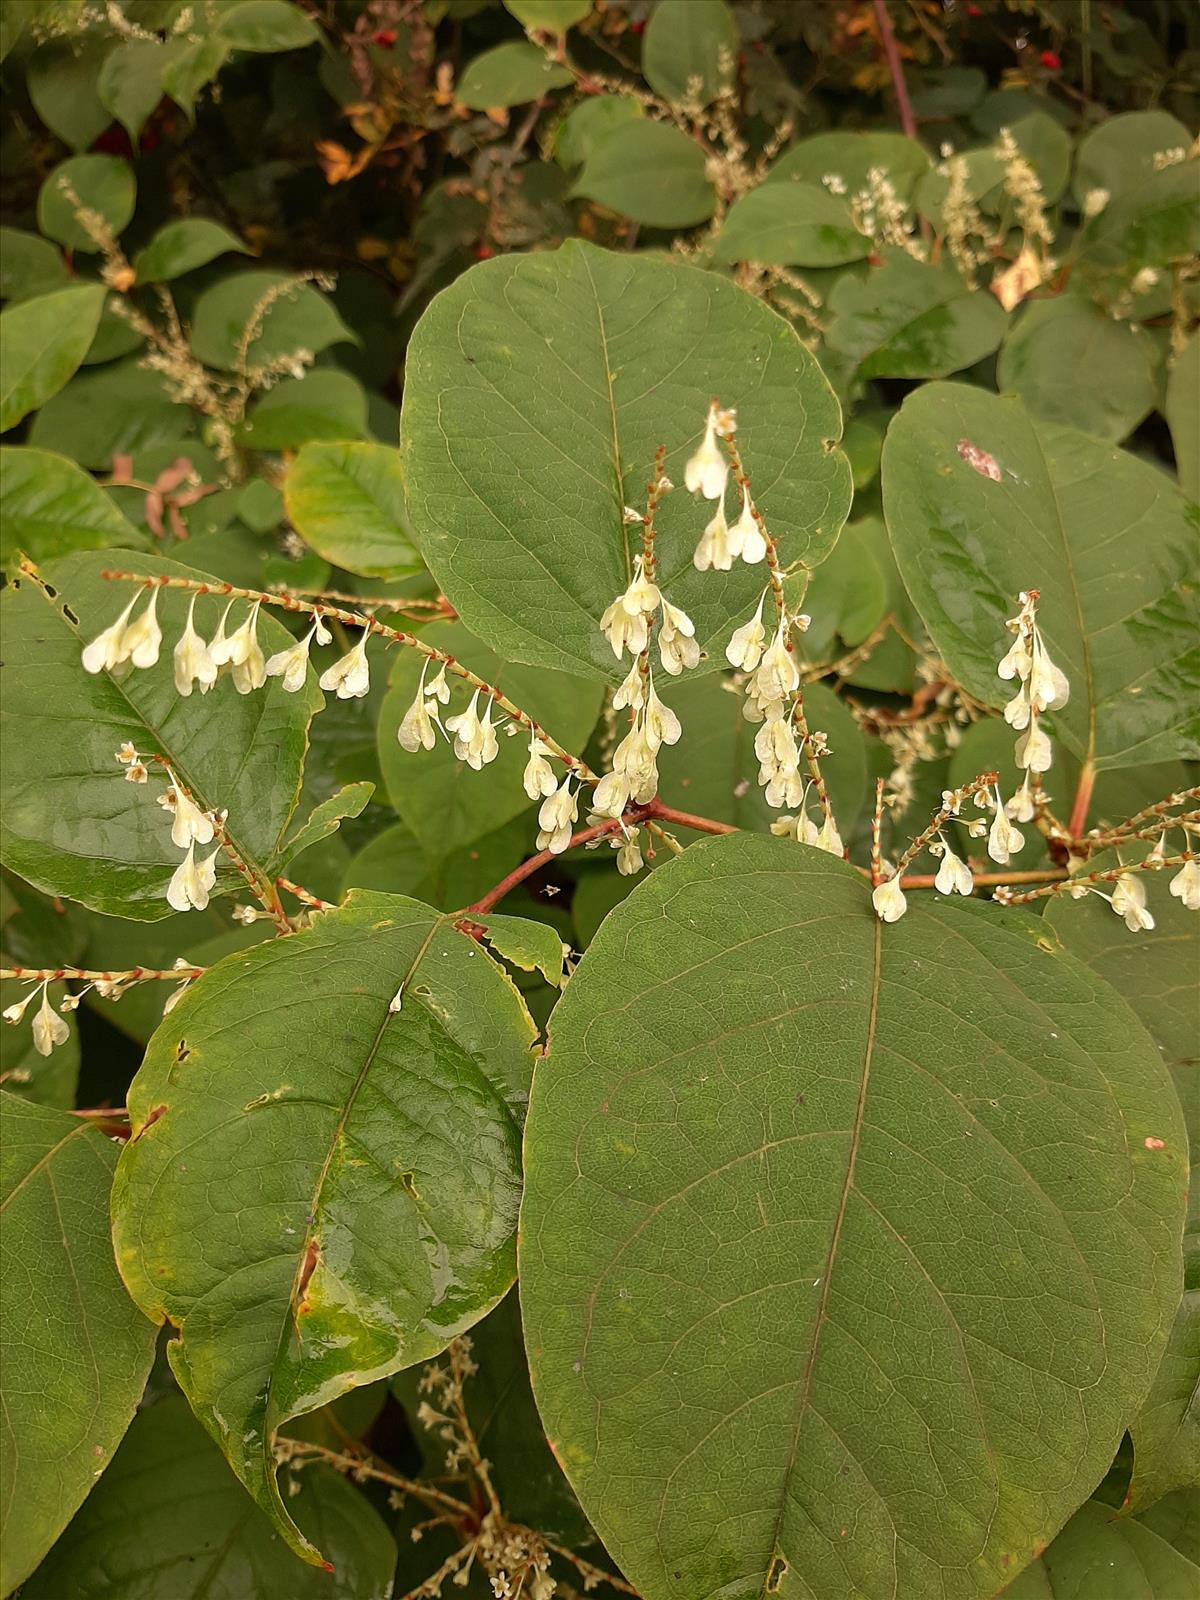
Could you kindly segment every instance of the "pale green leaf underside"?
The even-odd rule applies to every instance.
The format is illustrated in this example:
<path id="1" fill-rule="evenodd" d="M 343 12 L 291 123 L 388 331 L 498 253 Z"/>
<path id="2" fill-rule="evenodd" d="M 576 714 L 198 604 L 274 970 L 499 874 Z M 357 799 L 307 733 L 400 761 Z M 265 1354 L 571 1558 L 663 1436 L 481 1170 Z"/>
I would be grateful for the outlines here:
<path id="1" fill-rule="evenodd" d="M 1119 1517 L 1112 1508 L 1094 1499 L 1081 1507 L 1044 1554 L 1004 1591 L 1004 1600 L 1191 1600 L 1200 1590 L 1200 1493 L 1195 1488 L 1168 1496 L 1141 1517 Z"/>
<path id="2" fill-rule="evenodd" d="M 882 465 L 884 505 L 891 542 L 908 591 L 952 676 L 986 705 L 1002 706 L 1013 691 L 995 672 L 1009 640 L 1004 621 L 1015 614 L 1020 591 L 1039 589 L 1038 621 L 1052 656 L 1071 681 L 1070 704 L 1050 718 L 1053 729 L 1079 759 L 1092 758 L 1099 769 L 1200 754 L 1200 647 L 1197 643 L 1194 516 L 1169 478 L 1157 469 L 1095 438 L 1029 416 L 1019 401 L 962 385 L 935 384 L 911 394 L 888 430 Z M 997 482 L 962 457 L 967 445 L 992 457 L 1002 477 Z"/>
<path id="3" fill-rule="evenodd" d="M 151 920 L 170 914 L 164 893 L 182 854 L 170 841 L 170 820 L 156 802 L 166 782 L 128 785 L 114 756 L 126 740 L 144 754 L 162 754 L 206 810 L 228 809 L 228 831 L 245 858 L 263 863 L 275 852 L 296 804 L 311 717 L 324 700 L 312 679 L 301 691 L 288 695 L 274 679 L 260 691 L 241 697 L 226 676 L 206 695 L 178 696 L 173 681 L 172 649 L 184 626 L 191 596 L 180 590 L 162 590 L 157 611 L 164 638 L 158 664 L 115 681 L 106 674 L 87 675 L 80 662 L 81 647 L 114 621 L 131 596 L 130 586 L 101 579 L 101 570 L 136 565 L 138 572 L 198 576 L 187 567 L 155 556 L 111 550 L 78 553 L 43 567 L 41 576 L 57 591 L 54 600 L 31 579 L 23 579 L 0 598 L 7 661 L 0 698 L 0 719 L 4 748 L 0 850 L 6 865 L 43 890 L 112 914 Z M 196 630 L 210 639 L 226 602 L 205 596 L 196 602 Z M 265 615 L 259 621 L 259 642 L 268 655 L 292 642 L 283 625 Z M 231 867 L 217 881 L 225 890 L 243 882 Z M 231 615 L 231 631 L 247 609 L 239 604 Z"/>
<path id="4" fill-rule="evenodd" d="M 1149 1383 L 1178 1294 L 1184 1136 L 1164 1068 L 1128 1008 L 1081 964 L 1040 944 L 1026 914 L 921 901 L 891 928 L 873 918 L 867 887 L 851 868 L 798 844 L 741 835 L 696 845 L 652 874 L 606 921 L 555 1010 L 527 1126 L 519 1277 L 534 1387 L 550 1438 L 596 1530 L 646 1600 L 747 1600 L 768 1591 L 790 1600 L 961 1600 L 989 1596 L 1046 1542 L 1102 1475 Z"/>
<path id="5" fill-rule="evenodd" d="M 70 1115 L 1 1094 L 0 1185 L 4 1349 L 2 1370 L 3 1423 L 0 1432 L 3 1490 L 0 1589 L 5 1595 L 35 1567 L 94 1485 L 130 1423 L 153 1359 L 154 1333 L 130 1301 L 113 1266 L 108 1226 L 108 1200 L 117 1147 L 99 1130 Z"/>
<path id="6" fill-rule="evenodd" d="M 754 491 L 785 560 L 815 565 L 827 555 L 849 510 L 850 468 L 836 445 L 841 426 L 838 404 L 814 361 L 782 318 L 715 274 L 657 259 L 618 255 L 574 241 L 557 251 L 498 260 L 473 268 L 437 297 L 419 324 L 409 349 L 401 437 L 412 529 L 430 568 L 468 627 L 510 660 L 562 668 L 613 681 L 623 675 L 598 627 L 600 615 L 627 582 L 634 545 L 623 506 L 643 506 L 657 445 L 666 446 L 666 470 L 679 487 L 665 499 L 658 518 L 659 580 L 671 600 L 689 612 L 715 667 L 733 626 L 752 610 L 763 583 L 762 569 L 740 565 L 730 574 L 695 572 L 691 558 L 713 508 L 683 491 L 684 463 L 700 441 L 711 396 L 738 410 L 739 442 Z"/>
<path id="7" fill-rule="evenodd" d="M 519 1123 L 534 1030 L 514 988 L 481 948 L 419 902 L 356 890 L 343 909 L 318 916 L 311 930 L 227 957 L 198 981 L 156 1032 L 128 1096 L 133 1135 L 121 1159 L 113 1201 L 116 1258 L 132 1294 L 146 1315 L 180 1330 L 168 1350 L 179 1383 L 243 1482 L 299 1553 L 315 1554 L 289 1519 L 275 1486 L 272 1440 L 278 1426 L 348 1390 L 434 1355 L 496 1302 L 512 1283 L 520 1165 Z M 403 985 L 400 1010 L 388 1006 Z"/>

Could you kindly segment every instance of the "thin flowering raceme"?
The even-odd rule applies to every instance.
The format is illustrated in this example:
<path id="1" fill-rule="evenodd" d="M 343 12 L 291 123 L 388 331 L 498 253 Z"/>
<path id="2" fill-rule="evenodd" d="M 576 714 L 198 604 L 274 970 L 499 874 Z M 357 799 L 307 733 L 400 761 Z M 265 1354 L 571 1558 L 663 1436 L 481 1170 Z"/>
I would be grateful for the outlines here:
<path id="1" fill-rule="evenodd" d="M 364 628 L 357 643 L 343 656 L 323 673 L 319 680 L 319 687 L 326 692 L 334 691 L 339 699 L 362 698 L 368 694 L 370 687 L 369 663 L 365 652 L 370 632 Z"/>
<path id="2" fill-rule="evenodd" d="M 1051 742 L 1039 719 L 1044 712 L 1061 709 L 1067 704 L 1070 690 L 1067 678 L 1051 659 L 1036 621 L 1037 590 L 1029 590 L 1020 595 L 1021 608 L 1016 617 L 1009 619 L 1006 626 L 1016 636 L 997 666 L 998 676 L 1007 681 L 1017 680 L 1017 691 L 1004 707 L 1004 719 L 1020 734 L 1015 747 L 1015 762 L 1027 773 L 1023 789 L 1010 805 L 1010 814 L 1026 821 L 1033 819 L 1034 809 L 1028 787 L 1028 773 L 1044 773 L 1051 767 L 1053 754 Z M 1016 810 L 1011 809 L 1020 800 Z"/>
<path id="3" fill-rule="evenodd" d="M 210 894 L 216 883 L 216 863 L 219 847 L 213 850 L 210 855 L 198 861 L 195 856 L 195 841 L 188 843 L 186 855 L 173 875 L 168 888 L 166 898 L 173 909 L 182 913 L 191 909 L 204 910 L 208 906 Z"/>
<path id="4" fill-rule="evenodd" d="M 685 487 L 689 493 L 700 493 L 708 500 L 721 500 L 724 494 L 729 472 L 729 464 L 718 442 L 718 434 L 732 432 L 734 424 L 734 412 L 723 412 L 714 401 L 710 406 L 701 444 L 685 465 Z"/>
<path id="5" fill-rule="evenodd" d="M 206 694 L 217 680 L 219 666 L 213 661 L 207 646 L 194 627 L 196 598 L 192 595 L 185 628 L 173 651 L 174 682 L 177 692 L 184 697 L 190 697 L 194 685 L 198 685 L 202 694 Z"/>
<path id="6" fill-rule="evenodd" d="M 320 645 L 328 644 L 333 636 L 318 617 L 314 617 L 312 625 L 304 637 L 289 647 L 271 656 L 265 663 L 265 677 L 270 678 L 278 677 L 285 692 L 294 693 L 302 689 L 307 678 L 310 661 L 310 651 L 314 641 Z"/>

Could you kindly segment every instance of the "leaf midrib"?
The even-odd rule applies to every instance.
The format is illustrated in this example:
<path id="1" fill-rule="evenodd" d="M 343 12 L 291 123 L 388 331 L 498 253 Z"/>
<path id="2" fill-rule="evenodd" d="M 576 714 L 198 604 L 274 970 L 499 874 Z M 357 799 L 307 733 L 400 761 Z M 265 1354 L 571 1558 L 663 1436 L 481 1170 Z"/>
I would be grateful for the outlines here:
<path id="1" fill-rule="evenodd" d="M 763 1585 L 759 1594 L 767 1596 L 766 1586 L 776 1555 L 782 1555 L 780 1537 L 804 1416 L 809 1408 L 813 1376 L 822 1332 L 825 1325 L 829 1295 L 841 1231 L 854 1181 L 855 1171 L 865 1117 L 867 1097 L 876 1038 L 881 987 L 882 923 L 873 917 L 873 964 L 867 1028 L 862 1069 L 844 1181 L 834 1222 L 822 1279 L 821 1291 L 799 1395 L 789 1451 L 779 1495 L 779 1505 L 772 1533 L 771 1548 L 763 1565 Z"/>

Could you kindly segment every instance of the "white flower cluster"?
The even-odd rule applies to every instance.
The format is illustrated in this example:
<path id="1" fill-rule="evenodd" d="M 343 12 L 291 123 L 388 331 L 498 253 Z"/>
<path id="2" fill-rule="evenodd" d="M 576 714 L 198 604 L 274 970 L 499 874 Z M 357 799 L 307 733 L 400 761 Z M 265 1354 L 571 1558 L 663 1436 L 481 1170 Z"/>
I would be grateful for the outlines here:
<path id="1" fill-rule="evenodd" d="M 950 822 L 958 822 L 966 827 L 970 838 L 988 837 L 988 852 L 993 860 L 1007 862 L 1009 852 L 1022 847 L 1023 839 L 1011 825 L 1000 802 L 998 786 L 994 800 L 985 786 L 974 791 L 974 804 L 981 810 L 994 806 L 995 814 L 990 830 L 983 818 L 968 819 L 960 815 L 963 800 L 974 787 L 968 784 L 964 789 L 943 791 L 941 808 L 936 818 L 928 850 L 941 861 L 933 885 L 940 894 L 971 896 L 975 886 L 974 877 L 968 862 L 957 855 L 947 841 L 944 829 Z M 902 871 L 898 869 L 873 889 L 872 900 L 879 919 L 889 923 L 897 921 L 905 914 L 908 902 L 902 887 Z"/>
<path id="2" fill-rule="evenodd" d="M 1060 710 L 1069 702 L 1069 681 L 1051 659 L 1036 620 L 1037 590 L 1021 592 L 1019 614 L 1005 624 L 1015 636 L 1012 644 L 1000 661 L 996 672 L 1004 681 L 1018 680 L 1017 691 L 1004 708 L 1005 721 L 1020 734 L 1015 746 L 1015 764 L 1026 772 L 1021 787 L 1007 805 L 1008 816 L 1023 823 L 1033 820 L 1035 808 L 1030 775 L 1044 773 L 1052 766 L 1052 742 L 1039 720 L 1045 712 Z"/>
<path id="3" fill-rule="evenodd" d="M 245 695 L 262 688 L 270 678 L 279 678 L 286 693 L 297 693 L 306 682 L 311 646 L 328 644 L 333 636 L 318 614 L 313 614 L 309 630 L 299 641 L 267 658 L 257 638 L 261 600 L 250 601 L 248 614 L 232 634 L 226 628 L 237 598 L 228 600 L 211 641 L 205 641 L 195 627 L 196 595 L 192 597 L 184 630 L 173 652 L 174 684 L 179 695 L 189 698 L 196 686 L 204 695 L 228 672 L 238 693 Z M 115 621 L 82 649 L 82 665 L 89 674 L 105 671 L 119 679 L 133 667 L 145 669 L 158 663 L 163 636 L 157 615 L 159 585 L 151 586 L 147 605 L 139 618 L 129 620 L 140 596 L 136 594 Z M 370 630 L 365 628 L 356 644 L 319 677 L 320 688 L 343 699 L 364 697 L 369 691 L 369 666 L 365 652 Z"/>
<path id="4" fill-rule="evenodd" d="M 689 493 L 699 493 L 706 499 L 717 502 L 715 513 L 707 525 L 693 557 L 696 570 L 730 571 L 738 557 L 749 564 L 757 564 L 766 558 L 767 544 L 755 514 L 748 488 L 743 485 L 741 510 L 737 519 L 731 526 L 727 521 L 724 503 L 730 464 L 718 441 L 732 436 L 736 426 L 736 412 L 721 409 L 715 402 L 710 407 L 701 444 L 687 463 L 685 470 L 685 486 Z"/>

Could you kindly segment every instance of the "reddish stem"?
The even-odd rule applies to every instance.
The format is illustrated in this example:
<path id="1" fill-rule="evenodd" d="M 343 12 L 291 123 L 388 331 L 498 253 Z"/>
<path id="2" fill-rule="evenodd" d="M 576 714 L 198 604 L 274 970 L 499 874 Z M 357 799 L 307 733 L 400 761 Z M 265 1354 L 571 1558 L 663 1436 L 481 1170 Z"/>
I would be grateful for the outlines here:
<path id="1" fill-rule="evenodd" d="M 906 84 L 903 66 L 885 0 L 874 0 L 874 9 L 881 41 L 889 69 L 896 98 L 902 130 L 906 136 L 915 139 L 917 135 L 917 126 Z"/>
<path id="2" fill-rule="evenodd" d="M 1068 831 L 1072 839 L 1081 838 L 1085 832 L 1087 815 L 1091 801 L 1095 778 L 1095 767 L 1089 758 L 1084 764 L 1081 770 L 1072 810 L 1068 825 Z"/>

